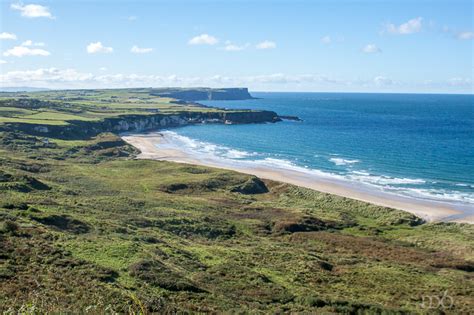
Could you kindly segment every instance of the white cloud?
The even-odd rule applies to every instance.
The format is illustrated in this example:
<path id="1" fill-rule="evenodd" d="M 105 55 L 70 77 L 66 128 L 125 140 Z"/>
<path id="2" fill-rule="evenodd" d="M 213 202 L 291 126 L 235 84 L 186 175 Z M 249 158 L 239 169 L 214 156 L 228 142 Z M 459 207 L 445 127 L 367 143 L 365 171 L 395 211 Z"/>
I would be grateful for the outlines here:
<path id="1" fill-rule="evenodd" d="M 448 80 L 448 84 L 451 86 L 469 86 L 472 84 L 472 80 L 469 78 L 456 77 Z"/>
<path id="2" fill-rule="evenodd" d="M 367 44 L 367 45 L 362 48 L 364 49 L 362 49 L 364 53 L 380 53 L 381 51 L 380 47 L 379 49 L 375 44 Z"/>
<path id="3" fill-rule="evenodd" d="M 272 41 L 266 40 L 265 41 L 258 43 L 256 46 L 257 49 L 272 49 L 276 48 L 276 43 Z"/>
<path id="4" fill-rule="evenodd" d="M 330 44 L 332 40 L 330 36 L 328 35 L 325 36 L 321 38 L 321 42 L 324 44 Z"/>
<path id="5" fill-rule="evenodd" d="M 0 59 L 0 64 L 4 64 L 9 63 L 7 61 L 3 60 Z"/>
<path id="6" fill-rule="evenodd" d="M 129 21 L 135 21 L 139 18 L 136 16 L 128 16 L 127 19 Z"/>
<path id="7" fill-rule="evenodd" d="M 281 91 L 362 91 L 369 92 L 373 91 L 414 92 L 426 91 L 437 92 L 468 92 L 472 90 L 472 78 L 462 77 L 439 81 L 409 81 L 399 82 L 382 75 L 374 78 L 361 78 L 347 79 L 330 77 L 318 74 L 292 74 L 278 73 L 243 76 L 223 76 L 218 74 L 209 76 L 190 76 L 184 77 L 173 74 L 169 75 L 108 73 L 103 73 L 98 70 L 96 74 L 84 72 L 73 69 L 44 68 L 35 70 L 0 72 L 0 86 L 24 86 L 58 88 L 109 88 L 132 87 L 167 87 L 171 86 L 192 87 L 200 86 L 221 87 L 243 86 L 248 87 L 252 90 Z"/>
<path id="8" fill-rule="evenodd" d="M 0 75 L 0 84 L 11 86 L 20 86 L 24 85 L 33 86 L 47 86 L 53 88 L 65 88 L 80 87 L 84 88 L 111 87 L 132 87 L 155 86 L 181 86 L 185 87 L 200 86 L 219 86 L 223 87 L 234 86 L 285 86 L 289 85 L 298 86 L 316 84 L 327 86 L 348 85 L 344 80 L 335 80 L 324 76 L 312 74 L 294 75 L 288 75 L 280 73 L 273 74 L 233 77 L 217 75 L 206 77 L 183 77 L 175 75 L 163 75 L 117 74 L 102 74 L 96 75 L 89 73 L 83 73 L 73 69 L 44 68 L 44 69 L 21 71 L 11 71 Z"/>
<path id="9" fill-rule="evenodd" d="M 3 53 L 3 56 L 9 57 L 10 56 L 16 57 L 31 56 L 49 56 L 50 54 L 51 53 L 43 49 L 34 48 L 30 48 L 25 46 L 16 46 L 8 50 Z"/>
<path id="10" fill-rule="evenodd" d="M 189 40 L 188 43 L 190 45 L 214 45 L 218 43 L 218 39 L 215 37 L 208 34 L 203 34 L 196 36 Z"/>
<path id="11" fill-rule="evenodd" d="M 99 70 L 102 71 L 107 71 L 107 68 L 105 67 L 100 67 Z"/>
<path id="12" fill-rule="evenodd" d="M 240 51 L 244 50 L 250 46 L 249 42 L 243 45 L 238 45 L 234 44 L 230 41 L 226 41 L 224 47 L 222 47 L 222 50 L 229 51 Z"/>
<path id="13" fill-rule="evenodd" d="M 33 84 L 37 83 L 42 84 L 51 84 L 57 82 L 83 82 L 89 80 L 93 78 L 92 74 L 84 73 L 80 73 L 73 69 L 68 69 L 62 70 L 54 68 L 46 68 L 42 69 L 21 71 L 11 71 L 5 74 L 0 75 L 0 84 L 12 85 Z"/>
<path id="14" fill-rule="evenodd" d="M 0 39 L 3 40 L 16 40 L 17 38 L 17 36 L 16 35 L 12 33 L 3 32 L 1 33 L 0 34 Z"/>
<path id="15" fill-rule="evenodd" d="M 418 17 L 416 18 L 410 19 L 410 20 L 398 26 L 395 25 L 390 23 L 386 25 L 386 31 L 393 34 L 399 34 L 403 35 L 416 33 L 421 31 L 423 18 L 422 17 Z"/>
<path id="16" fill-rule="evenodd" d="M 379 76 L 375 77 L 373 81 L 374 81 L 375 85 L 379 87 L 391 85 L 394 83 L 392 79 L 382 76 Z"/>
<path id="17" fill-rule="evenodd" d="M 460 40 L 469 40 L 474 39 L 474 31 L 467 30 L 463 31 L 447 26 L 445 26 L 440 30 L 444 33 L 448 34 L 454 38 Z"/>
<path id="18" fill-rule="evenodd" d="M 322 37 L 321 36 L 320 40 L 322 44 L 328 45 L 334 43 L 339 43 L 344 42 L 345 39 L 344 36 L 338 35 L 339 36 L 334 36 L 326 35 Z"/>
<path id="19" fill-rule="evenodd" d="M 327 77 L 328 76 L 313 74 L 307 74 L 289 75 L 282 73 L 276 73 L 272 74 L 259 75 L 243 77 L 242 76 L 241 81 L 248 83 L 255 83 L 268 85 L 269 84 L 282 84 L 297 85 L 314 84 L 331 85 L 335 84 L 342 85 L 346 85 L 349 81 L 340 80 Z"/>
<path id="20" fill-rule="evenodd" d="M 131 52 L 137 54 L 142 54 L 149 53 L 153 51 L 153 48 L 139 48 L 139 47 L 135 45 L 131 48 Z"/>
<path id="21" fill-rule="evenodd" d="M 27 40 L 25 41 L 20 45 L 23 46 L 28 46 L 26 47 L 33 46 L 44 46 L 46 45 L 42 42 L 32 42 L 31 40 Z"/>
<path id="22" fill-rule="evenodd" d="M 32 4 L 24 5 L 19 3 L 17 4 L 10 4 L 12 9 L 20 11 L 22 16 L 29 18 L 45 17 L 47 18 L 54 19 L 54 17 L 49 10 L 48 7 L 42 6 L 43 5 Z"/>
<path id="23" fill-rule="evenodd" d="M 111 47 L 107 47 L 103 46 L 101 42 L 99 40 L 98 42 L 94 42 L 89 44 L 86 49 L 89 54 L 100 53 L 111 53 L 113 52 L 113 48 Z"/>
<path id="24" fill-rule="evenodd" d="M 223 49 L 227 51 L 240 51 L 245 49 L 245 47 L 243 46 L 238 46 L 234 44 L 230 44 L 226 45 Z"/>
<path id="25" fill-rule="evenodd" d="M 463 40 L 467 40 L 474 39 L 474 32 L 469 31 L 465 31 L 463 32 L 459 32 L 456 36 L 458 39 Z"/>

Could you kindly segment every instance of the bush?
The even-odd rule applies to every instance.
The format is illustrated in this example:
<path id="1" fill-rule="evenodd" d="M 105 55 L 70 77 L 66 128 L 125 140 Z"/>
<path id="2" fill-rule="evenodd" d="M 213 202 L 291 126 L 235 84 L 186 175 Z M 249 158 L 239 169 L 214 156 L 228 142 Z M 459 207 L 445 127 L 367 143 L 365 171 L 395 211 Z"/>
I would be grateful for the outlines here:
<path id="1" fill-rule="evenodd" d="M 259 194 L 266 193 L 269 191 L 265 184 L 262 180 L 257 177 L 252 177 L 243 183 L 234 187 L 231 191 L 240 193 L 245 194 Z"/>
<path id="2" fill-rule="evenodd" d="M 304 217 L 302 218 L 294 218 L 283 220 L 278 221 L 274 224 L 273 228 L 273 232 L 279 234 L 287 233 L 306 232 L 318 231 L 332 229 L 337 228 L 337 225 L 332 222 L 328 222 L 312 217 Z"/>
<path id="3" fill-rule="evenodd" d="M 10 220 L 6 220 L 3 224 L 3 226 L 1 230 L 5 233 L 7 233 L 16 234 L 18 231 L 20 227 L 19 226 L 16 222 Z"/>
<path id="4" fill-rule="evenodd" d="M 27 203 L 21 202 L 11 202 L 13 203 L 8 202 L 7 203 L 1 204 L 0 205 L 1 208 L 12 210 L 28 210 L 29 207 Z"/>
<path id="5" fill-rule="evenodd" d="M 70 217 L 66 215 L 57 215 L 41 216 L 31 215 L 31 219 L 32 219 L 45 225 L 52 226 L 58 229 L 63 231 L 67 231 L 75 234 L 79 234 L 86 233 L 90 231 L 90 226 L 83 222 L 79 220 Z"/>

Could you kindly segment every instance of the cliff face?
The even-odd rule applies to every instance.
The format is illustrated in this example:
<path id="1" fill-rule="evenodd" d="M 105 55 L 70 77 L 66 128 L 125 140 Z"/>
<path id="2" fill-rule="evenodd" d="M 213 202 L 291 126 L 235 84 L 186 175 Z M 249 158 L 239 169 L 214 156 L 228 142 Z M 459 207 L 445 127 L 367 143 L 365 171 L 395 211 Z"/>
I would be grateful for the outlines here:
<path id="1" fill-rule="evenodd" d="M 197 89 L 177 89 L 173 90 L 168 89 L 164 91 L 157 90 L 149 94 L 164 97 L 169 97 L 185 101 L 220 100 L 240 100 L 253 99 L 249 92 L 247 88 L 226 88 L 218 89 L 202 88 Z"/>
<path id="2" fill-rule="evenodd" d="M 172 115 L 157 114 L 155 115 L 131 115 L 114 118 L 108 118 L 101 121 L 70 121 L 68 125 L 39 125 L 24 123 L 9 124 L 7 128 L 13 130 L 21 130 L 31 134 L 47 136 L 52 136 L 65 139 L 77 139 L 91 137 L 103 132 L 136 132 L 164 128 L 181 126 L 189 124 L 210 123 L 242 124 L 245 123 L 264 123 L 281 121 L 276 113 L 272 111 L 255 111 L 227 112 L 223 111 L 221 112 L 183 112 Z"/>
<path id="3" fill-rule="evenodd" d="M 253 97 L 249 93 L 247 88 L 224 88 L 226 89 L 212 90 L 210 91 L 208 95 L 209 95 L 209 100 L 240 100 L 253 99 Z"/>
<path id="4" fill-rule="evenodd" d="M 221 120 L 222 120 L 226 123 L 233 123 L 243 124 L 252 123 L 275 122 L 281 120 L 275 112 L 271 111 L 251 111 L 247 112 L 223 112 Z"/>

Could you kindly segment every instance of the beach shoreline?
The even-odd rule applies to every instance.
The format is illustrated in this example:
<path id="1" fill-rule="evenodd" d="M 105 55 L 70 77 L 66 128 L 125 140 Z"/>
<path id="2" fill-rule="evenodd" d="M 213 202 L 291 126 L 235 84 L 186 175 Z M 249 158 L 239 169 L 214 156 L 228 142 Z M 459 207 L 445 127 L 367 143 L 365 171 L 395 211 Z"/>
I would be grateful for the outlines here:
<path id="1" fill-rule="evenodd" d="M 165 135 L 159 132 L 120 135 L 123 140 L 141 151 L 137 158 L 142 159 L 160 160 L 226 169 L 257 176 L 264 179 L 287 183 L 319 191 L 366 202 L 377 205 L 405 211 L 414 214 L 428 222 L 444 221 L 474 224 L 474 212 L 443 202 L 423 200 L 381 192 L 370 191 L 361 186 L 334 180 L 312 176 L 298 171 L 260 166 L 255 167 L 231 165 L 208 159 L 201 159 L 175 147 L 166 148 L 158 148 L 157 145 L 164 145 L 168 140 Z"/>

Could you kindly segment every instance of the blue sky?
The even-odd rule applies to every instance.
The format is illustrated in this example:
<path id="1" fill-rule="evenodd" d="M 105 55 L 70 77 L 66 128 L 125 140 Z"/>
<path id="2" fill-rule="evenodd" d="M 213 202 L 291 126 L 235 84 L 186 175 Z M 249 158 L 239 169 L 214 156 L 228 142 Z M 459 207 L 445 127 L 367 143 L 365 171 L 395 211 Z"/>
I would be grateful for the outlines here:
<path id="1" fill-rule="evenodd" d="M 0 51 L 0 85 L 5 86 L 35 86 L 57 88 L 152 86 L 248 86 L 251 90 L 272 91 L 323 91 L 465 93 L 473 93 L 473 52 L 474 34 L 472 1 L 255 1 L 58 1 L 44 1 L 22 2 L 1 0 Z"/>

